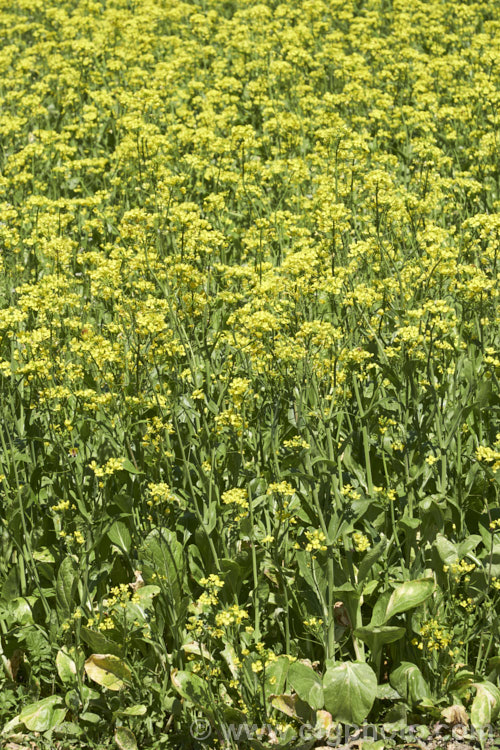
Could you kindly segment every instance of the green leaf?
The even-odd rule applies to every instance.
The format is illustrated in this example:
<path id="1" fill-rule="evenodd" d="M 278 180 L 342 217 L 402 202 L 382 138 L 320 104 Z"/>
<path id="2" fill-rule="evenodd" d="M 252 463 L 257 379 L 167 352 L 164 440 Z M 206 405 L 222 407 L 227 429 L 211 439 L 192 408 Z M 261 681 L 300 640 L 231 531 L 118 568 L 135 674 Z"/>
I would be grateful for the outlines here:
<path id="1" fill-rule="evenodd" d="M 290 660 L 285 656 L 281 656 L 266 667 L 265 691 L 267 696 L 273 693 L 281 693 L 284 689 L 290 666 Z"/>
<path id="2" fill-rule="evenodd" d="M 75 565 L 73 558 L 68 555 L 62 562 L 58 571 L 55 590 L 56 592 L 56 600 L 57 608 L 62 617 L 67 619 L 72 613 L 77 580 Z"/>
<path id="3" fill-rule="evenodd" d="M 60 696 L 50 696 L 27 706 L 23 709 L 19 715 L 19 721 L 23 723 L 29 731 L 43 732 L 52 729 L 59 724 L 63 722 L 67 711 L 66 707 L 62 707 L 62 702 Z"/>
<path id="4" fill-rule="evenodd" d="M 433 577 L 410 581 L 406 581 L 400 585 L 392 592 L 388 591 L 381 595 L 374 606 L 371 623 L 372 626 L 379 626 L 384 624 L 393 616 L 401 613 L 418 606 L 428 599 L 434 591 L 435 585 Z"/>
<path id="5" fill-rule="evenodd" d="M 129 668 L 123 660 L 112 654 L 92 654 L 85 663 L 85 671 L 89 678 L 100 685 L 113 691 L 117 691 L 124 687 L 126 682 L 130 682 L 132 676 Z"/>
<path id="6" fill-rule="evenodd" d="M 59 676 L 62 682 L 66 684 L 72 684 L 76 681 L 77 669 L 74 661 L 64 650 L 59 650 L 56 656 L 56 665 Z"/>
<path id="7" fill-rule="evenodd" d="M 153 599 L 161 592 L 161 588 L 159 586 L 151 584 L 152 585 L 148 585 L 142 586 L 134 592 L 134 598 L 139 600 L 137 603 L 141 608 L 146 609 L 153 607 Z"/>
<path id="8" fill-rule="evenodd" d="M 402 696 L 394 689 L 393 689 L 389 683 L 378 684 L 377 691 L 377 699 L 382 700 L 386 700 L 395 701 L 400 700 Z"/>
<path id="9" fill-rule="evenodd" d="M 175 533 L 167 528 L 151 532 L 144 542 L 143 555 L 168 588 L 173 605 L 181 601 L 185 566 L 184 547 L 178 540 Z"/>
<path id="10" fill-rule="evenodd" d="M 376 545 L 365 554 L 359 566 L 357 579 L 360 584 L 372 569 L 375 563 L 383 554 L 387 546 L 388 541 L 384 536 Z"/>
<path id="11" fill-rule="evenodd" d="M 102 717 L 98 714 L 93 712 L 87 711 L 79 715 L 80 721 L 87 723 L 96 725 L 102 723 Z"/>
<path id="12" fill-rule="evenodd" d="M 483 692 L 478 692 L 474 698 L 470 711 L 471 723 L 476 730 L 480 730 L 490 724 L 492 719 L 491 703 L 487 694 Z"/>
<path id="13" fill-rule="evenodd" d="M 323 687 L 322 681 L 319 675 L 309 666 L 299 661 L 292 663 L 289 668 L 288 675 L 288 683 L 302 700 L 309 704 L 314 710 L 318 710 L 322 709 L 324 704 Z"/>
<path id="14" fill-rule="evenodd" d="M 147 712 L 147 706 L 142 704 L 136 704 L 125 709 L 117 711 L 113 715 L 121 717 L 126 716 L 144 716 Z"/>
<path id="15" fill-rule="evenodd" d="M 472 534 L 464 540 L 457 545 L 458 553 L 460 559 L 464 558 L 464 557 L 475 549 L 481 541 L 481 536 Z"/>
<path id="16" fill-rule="evenodd" d="M 284 695 L 275 695 L 271 696 L 271 705 L 278 710 L 293 718 L 297 718 L 297 715 L 295 711 L 295 704 L 298 697 L 295 695 L 282 694 Z"/>
<path id="17" fill-rule="evenodd" d="M 437 534 L 435 544 L 438 554 L 444 565 L 450 565 L 457 562 L 459 558 L 459 554 L 456 546 L 441 534 Z"/>
<path id="18" fill-rule="evenodd" d="M 117 745 L 120 750 L 137 750 L 138 747 L 135 736 L 132 731 L 125 727 L 121 726 L 116 728 L 114 738 Z"/>
<path id="19" fill-rule="evenodd" d="M 82 704 L 77 689 L 71 689 L 65 694 L 64 699 L 65 704 L 73 713 L 77 713 L 80 709 Z"/>
<path id="20" fill-rule="evenodd" d="M 403 662 L 390 674 L 390 684 L 411 706 L 418 705 L 423 699 L 431 697 L 430 689 L 420 670 L 415 664 L 407 662 Z"/>
<path id="21" fill-rule="evenodd" d="M 471 708 L 471 721 L 474 727 L 478 729 L 490 723 L 496 719 L 500 711 L 500 691 L 498 687 L 491 682 L 485 680 L 480 683 L 472 683 L 477 692 Z M 485 716 L 489 717 L 483 720 Z"/>
<path id="22" fill-rule="evenodd" d="M 339 721 L 345 723 L 361 724 L 367 717 L 373 705 L 377 692 L 377 681 L 376 676 L 372 669 L 364 662 L 346 662 L 337 666 L 328 668 L 323 678 L 323 687 L 325 707 L 332 715 L 334 721 Z"/>
<path id="23" fill-rule="evenodd" d="M 309 705 L 309 704 L 300 699 L 298 695 L 281 694 L 283 695 L 271 695 L 271 705 L 278 710 L 284 713 L 288 716 L 292 717 L 304 723 L 313 723 L 316 713 Z"/>
<path id="24" fill-rule="evenodd" d="M 129 552 L 131 545 L 131 536 L 127 527 L 122 521 L 116 521 L 112 526 L 107 533 L 107 535 L 112 544 L 113 544 L 125 553 Z"/>
<path id="25" fill-rule="evenodd" d="M 206 683 L 201 677 L 196 674 L 191 672 L 173 669 L 171 673 L 171 677 L 172 685 L 183 698 L 199 708 L 205 709 L 208 703 L 208 695 Z"/>
<path id="26" fill-rule="evenodd" d="M 130 460 L 126 459 L 122 461 L 122 470 L 124 470 L 133 475 L 141 474 L 144 473 L 134 466 L 134 465 Z"/>
<path id="27" fill-rule="evenodd" d="M 55 559 L 51 551 L 48 549 L 44 547 L 33 551 L 33 557 L 37 562 L 49 564 L 55 563 Z"/>
<path id="28" fill-rule="evenodd" d="M 383 645 L 394 642 L 403 637 L 406 631 L 404 627 L 388 626 L 374 626 L 370 624 L 366 626 L 358 628 L 354 630 L 354 636 L 359 638 L 368 645 L 371 651 L 376 652 L 380 651 Z"/>
<path id="29" fill-rule="evenodd" d="M 118 643 L 109 638 L 105 637 L 102 633 L 93 631 L 83 625 L 80 632 L 83 641 L 96 653 L 108 653 L 117 656 L 121 656 L 123 652 L 122 646 Z"/>
<path id="30" fill-rule="evenodd" d="M 15 625 L 13 624 L 24 626 L 33 623 L 32 607 L 36 601 L 36 597 L 17 597 L 8 602 L 5 608 L 5 612 L 9 626 Z"/>
<path id="31" fill-rule="evenodd" d="M 197 641 L 190 641 L 182 645 L 181 648 L 185 653 L 190 654 L 194 654 L 200 656 L 204 659 L 208 661 L 213 661 L 213 657 L 206 647 L 205 645 L 201 644 Z"/>

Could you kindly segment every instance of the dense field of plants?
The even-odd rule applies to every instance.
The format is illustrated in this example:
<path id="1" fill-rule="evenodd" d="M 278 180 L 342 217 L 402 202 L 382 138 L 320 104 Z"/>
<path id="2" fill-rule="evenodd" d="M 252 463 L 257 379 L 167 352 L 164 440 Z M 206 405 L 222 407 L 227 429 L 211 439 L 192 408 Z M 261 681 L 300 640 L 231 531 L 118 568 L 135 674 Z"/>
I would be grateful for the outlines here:
<path id="1" fill-rule="evenodd" d="M 422 737 L 435 722 L 483 727 L 494 722 L 500 708 L 500 500 L 498 257 L 500 246 L 500 5 L 487 0 L 0 0 L 0 470 L 2 538 L 0 553 L 0 729 L 3 742 L 38 736 L 37 747 L 325 747 L 338 727 L 370 721 L 395 731 L 416 724 Z M 232 737 L 228 724 L 247 732 Z"/>

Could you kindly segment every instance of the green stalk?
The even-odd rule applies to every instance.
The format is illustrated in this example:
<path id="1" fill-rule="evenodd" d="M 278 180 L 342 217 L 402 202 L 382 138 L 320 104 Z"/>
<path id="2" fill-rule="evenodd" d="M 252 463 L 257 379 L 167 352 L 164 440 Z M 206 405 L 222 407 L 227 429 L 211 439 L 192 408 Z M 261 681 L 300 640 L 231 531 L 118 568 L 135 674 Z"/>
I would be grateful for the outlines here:
<path id="1" fill-rule="evenodd" d="M 369 439 L 367 427 L 363 425 L 362 432 L 365 464 L 368 494 L 373 495 L 373 486 L 369 446 Z M 362 421 L 366 415 L 363 409 L 358 385 L 355 374 L 353 376 L 353 384 L 356 400 L 358 406 L 360 421 Z"/>
<path id="2" fill-rule="evenodd" d="M 253 501 L 250 489 L 248 489 L 249 511 L 250 523 L 252 531 L 251 546 L 253 577 L 253 595 L 254 617 L 254 634 L 256 640 L 260 640 L 260 616 L 258 594 L 258 572 L 256 550 L 255 545 L 255 541 L 253 537 L 254 524 Z"/>

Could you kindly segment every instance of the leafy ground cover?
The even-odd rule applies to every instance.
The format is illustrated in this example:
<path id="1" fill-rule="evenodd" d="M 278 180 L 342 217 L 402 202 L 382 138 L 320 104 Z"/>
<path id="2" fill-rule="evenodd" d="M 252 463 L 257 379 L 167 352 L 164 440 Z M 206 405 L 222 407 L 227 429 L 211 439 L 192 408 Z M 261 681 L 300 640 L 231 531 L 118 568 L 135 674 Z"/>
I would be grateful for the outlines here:
<path id="1" fill-rule="evenodd" d="M 470 726 L 482 744 L 500 709 L 499 599 L 500 589 L 498 252 L 500 245 L 499 71 L 500 10 L 497 3 L 442 0 L 190 0 L 1 0 L 0 157 L 0 465 L 2 524 L 0 564 L 0 715 L 3 741 L 13 743 L 36 731 L 40 746 L 197 747 L 324 747 L 344 726 L 375 722 L 389 733 L 415 727 L 423 738 L 429 725 Z"/>

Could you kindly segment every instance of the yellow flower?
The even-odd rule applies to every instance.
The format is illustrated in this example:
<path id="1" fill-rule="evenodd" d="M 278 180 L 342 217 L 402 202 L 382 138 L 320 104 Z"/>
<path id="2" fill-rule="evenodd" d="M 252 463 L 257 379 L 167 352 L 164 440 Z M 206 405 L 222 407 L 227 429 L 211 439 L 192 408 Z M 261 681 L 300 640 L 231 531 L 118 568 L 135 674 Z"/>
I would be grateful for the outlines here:
<path id="1" fill-rule="evenodd" d="M 353 532 L 353 541 L 355 550 L 359 552 L 363 552 L 370 548 L 371 544 L 367 536 L 360 532 Z"/>

